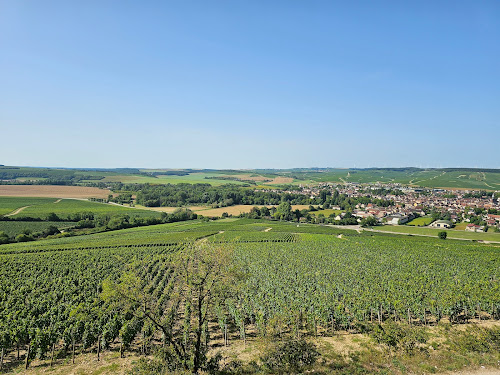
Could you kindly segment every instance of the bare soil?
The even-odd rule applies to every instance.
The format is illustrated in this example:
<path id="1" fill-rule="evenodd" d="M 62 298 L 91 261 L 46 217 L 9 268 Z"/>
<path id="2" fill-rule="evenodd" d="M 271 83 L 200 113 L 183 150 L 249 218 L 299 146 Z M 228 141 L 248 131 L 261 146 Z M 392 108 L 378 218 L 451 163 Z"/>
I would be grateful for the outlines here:
<path id="1" fill-rule="evenodd" d="M 36 197 L 59 198 L 107 198 L 111 191 L 107 189 L 102 189 L 93 187 L 71 186 L 45 185 L 0 185 L 0 196 L 19 197 Z"/>
<path id="2" fill-rule="evenodd" d="M 264 183 L 267 185 L 283 184 L 287 184 L 292 183 L 294 179 L 289 177 L 276 177 L 271 181 Z"/>

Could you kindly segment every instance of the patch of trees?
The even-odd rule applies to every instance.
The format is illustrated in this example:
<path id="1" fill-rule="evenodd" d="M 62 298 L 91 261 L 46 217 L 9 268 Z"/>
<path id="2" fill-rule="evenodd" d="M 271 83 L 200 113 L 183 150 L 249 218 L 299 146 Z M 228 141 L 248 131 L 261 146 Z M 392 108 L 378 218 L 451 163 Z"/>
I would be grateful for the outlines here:
<path id="1" fill-rule="evenodd" d="M 332 206 L 336 206 L 343 210 L 351 210 L 355 209 L 358 204 L 363 204 L 365 205 L 371 203 L 377 206 L 382 207 L 388 207 L 394 205 L 394 201 L 390 200 L 381 199 L 373 198 L 369 196 L 355 197 L 349 197 L 345 194 L 340 194 L 337 189 L 332 192 L 327 190 L 324 190 L 320 192 L 319 198 L 320 202 L 319 203 L 323 205 L 323 208 L 329 208 Z"/>
<path id="2" fill-rule="evenodd" d="M 42 231 L 33 233 L 30 229 L 25 229 L 20 233 L 16 235 L 11 237 L 3 231 L 0 231 L 0 244 L 6 244 L 16 242 L 27 242 L 45 238 L 49 236 L 56 235 L 60 233 L 59 229 L 55 226 L 51 225 Z"/>
<path id="3" fill-rule="evenodd" d="M 146 184 L 137 187 L 137 203 L 148 207 L 171 206 L 181 206 L 193 204 L 201 204 L 222 207 L 237 205 L 241 204 L 248 205 L 278 205 L 282 201 L 286 201 L 291 204 L 314 204 L 316 201 L 303 194 L 295 194 L 267 191 L 257 191 L 250 189 L 229 184 L 215 187 L 208 184 L 182 184 L 150 185 Z"/>
<path id="4" fill-rule="evenodd" d="M 34 233 L 29 229 L 23 229 L 22 232 L 11 237 L 0 230 L 0 244 L 4 244 L 16 242 L 26 242 L 33 241 L 45 238 L 49 236 L 69 236 L 88 233 L 75 232 L 74 230 L 90 230 L 94 233 L 113 230 L 160 224 L 198 219 L 198 215 L 190 210 L 184 208 L 180 208 L 171 213 L 161 213 L 161 217 L 153 216 L 144 217 L 124 215 L 113 215 L 101 214 L 97 215 L 91 212 L 81 212 L 68 215 L 67 219 L 62 219 L 58 215 L 51 213 L 47 216 L 46 221 L 73 221 L 75 222 L 74 227 L 69 228 L 65 233 L 61 233 L 57 227 L 52 225 L 41 232 Z M 38 220 L 24 220 L 25 218 L 16 219 L 8 217 L 0 217 L 1 220 L 8 221 L 45 221 L 39 218 L 27 218 Z"/>
<path id="5" fill-rule="evenodd" d="M 489 192 L 482 190 L 481 191 L 477 191 L 464 194 L 463 198 L 475 198 L 479 199 L 483 197 L 493 197 L 494 195 L 494 193 L 493 192 Z"/>

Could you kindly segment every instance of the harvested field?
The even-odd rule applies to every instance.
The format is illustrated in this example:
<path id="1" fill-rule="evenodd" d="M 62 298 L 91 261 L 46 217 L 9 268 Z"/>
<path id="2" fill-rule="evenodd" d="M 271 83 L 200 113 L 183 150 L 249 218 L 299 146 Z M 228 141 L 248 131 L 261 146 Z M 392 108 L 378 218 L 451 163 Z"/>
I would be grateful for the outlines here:
<path id="1" fill-rule="evenodd" d="M 178 207 L 172 207 L 168 206 L 160 207 L 148 207 L 140 205 L 135 205 L 135 208 L 149 210 L 161 212 L 171 213 L 178 209 L 183 208 L 187 208 L 193 211 L 194 212 L 211 209 L 210 207 L 206 206 L 198 206 Z M 127 207 L 126 205 L 123 206 Z"/>
<path id="2" fill-rule="evenodd" d="M 281 184 L 288 184 L 293 183 L 294 179 L 289 177 L 277 177 L 272 180 L 273 181 L 265 182 L 264 184 L 274 185 Z"/>
<path id="3" fill-rule="evenodd" d="M 71 186 L 47 185 L 0 185 L 0 196 L 19 197 L 36 197 L 59 198 L 107 198 L 111 192 L 110 190 L 91 187 Z"/>
<path id="4" fill-rule="evenodd" d="M 239 175 L 227 176 L 230 177 L 235 177 L 240 179 L 241 180 L 254 181 L 258 182 L 267 181 L 271 181 L 271 179 L 259 175 L 243 174 L 237 174 Z"/>
<path id="5" fill-rule="evenodd" d="M 237 205 L 233 206 L 217 208 L 200 209 L 200 207 L 188 207 L 192 210 L 198 214 L 211 217 L 222 216 L 223 213 L 226 212 L 230 215 L 236 216 L 242 213 L 246 213 L 250 212 L 253 207 L 264 207 L 261 205 Z M 298 210 L 307 209 L 310 207 L 307 205 L 293 205 L 291 210 L 300 209 Z M 268 206 L 266 207 L 270 208 L 273 206 Z"/>

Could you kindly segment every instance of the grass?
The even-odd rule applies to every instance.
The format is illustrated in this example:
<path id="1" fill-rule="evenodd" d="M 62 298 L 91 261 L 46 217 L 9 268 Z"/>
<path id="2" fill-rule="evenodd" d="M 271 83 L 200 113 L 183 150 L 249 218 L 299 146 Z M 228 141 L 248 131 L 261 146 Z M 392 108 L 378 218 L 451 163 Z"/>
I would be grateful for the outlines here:
<path id="1" fill-rule="evenodd" d="M 403 226 L 388 226 L 390 225 L 373 228 L 376 230 L 393 233 L 404 233 L 437 236 L 440 231 L 446 231 L 449 238 L 475 240 L 489 241 L 500 242 L 500 233 L 489 233 L 491 232 L 481 233 L 467 232 L 454 229 L 426 228 L 421 227 Z"/>
<path id="2" fill-rule="evenodd" d="M 416 227 L 426 226 L 432 223 L 433 221 L 432 217 L 428 216 L 424 216 L 422 217 L 418 217 L 407 223 L 407 225 L 412 226 L 418 226 Z"/>
<path id="3" fill-rule="evenodd" d="M 57 200 L 54 198 L 35 198 L 13 197 L 0 197 L 0 215 L 8 214 L 22 207 L 37 205 L 51 203 L 55 202 Z"/>
<path id="4" fill-rule="evenodd" d="M 456 224 L 454 228 L 456 230 L 465 230 L 467 226 L 470 223 L 465 222 L 461 222 L 461 223 Z"/>
<path id="5" fill-rule="evenodd" d="M 194 184 L 198 183 L 209 184 L 213 186 L 218 186 L 231 183 L 232 184 L 242 185 L 247 183 L 242 181 L 218 179 L 212 177 L 218 177 L 224 175 L 221 173 L 194 172 L 184 176 L 170 175 L 158 175 L 157 177 L 138 175 L 118 175 L 108 176 L 100 181 L 107 182 L 139 183 L 164 184 L 176 184 L 185 183 Z"/>
<path id="6" fill-rule="evenodd" d="M 160 213 L 152 211 L 125 207 L 111 204 L 100 203 L 83 200 L 63 199 L 56 203 L 55 200 L 34 205 L 28 207 L 16 215 L 14 217 L 29 217 L 46 218 L 49 213 L 54 213 L 63 219 L 69 215 L 81 212 L 92 212 L 95 214 L 107 214 L 111 215 L 116 214 L 127 214 L 131 216 L 159 216 Z"/>
<path id="7" fill-rule="evenodd" d="M 310 212 L 310 213 L 317 216 L 317 215 L 322 214 L 326 217 L 328 217 L 333 214 L 334 215 L 338 215 L 343 212 L 342 210 L 326 209 L 322 210 L 314 211 Z"/>

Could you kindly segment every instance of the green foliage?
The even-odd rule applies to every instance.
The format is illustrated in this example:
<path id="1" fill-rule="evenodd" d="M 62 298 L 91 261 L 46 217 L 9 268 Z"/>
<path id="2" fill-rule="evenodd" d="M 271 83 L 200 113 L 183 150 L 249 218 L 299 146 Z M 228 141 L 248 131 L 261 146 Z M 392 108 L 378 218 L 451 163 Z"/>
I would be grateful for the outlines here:
<path id="1" fill-rule="evenodd" d="M 287 374 L 302 372 L 306 369 L 314 364 L 319 356 L 319 354 L 314 344 L 310 343 L 303 339 L 291 339 L 279 343 L 268 349 L 266 355 L 260 359 L 264 366 L 273 372 L 282 373 L 289 373 Z"/>
<path id="2" fill-rule="evenodd" d="M 438 238 L 443 239 L 441 240 L 445 240 L 447 237 L 447 232 L 445 231 L 441 231 L 439 232 L 438 233 Z"/>
<path id="3" fill-rule="evenodd" d="M 383 325 L 377 324 L 370 334 L 378 343 L 384 344 L 395 350 L 400 350 L 405 352 L 408 354 L 412 354 L 417 348 L 419 344 L 423 344 L 427 342 L 429 336 L 426 331 L 425 328 L 417 326 L 412 326 L 405 324 L 399 324 L 392 322 L 387 322 Z"/>
<path id="4" fill-rule="evenodd" d="M 464 332 L 459 332 L 450 342 L 450 346 L 455 350 L 461 353 L 473 352 L 482 353 L 496 353 L 500 352 L 500 327 L 487 328 L 477 327 L 468 327 Z"/>
<path id="5" fill-rule="evenodd" d="M 378 222 L 376 218 L 372 216 L 368 216 L 368 217 L 362 219 L 360 223 L 361 226 L 364 227 L 370 227 L 378 225 Z"/>

